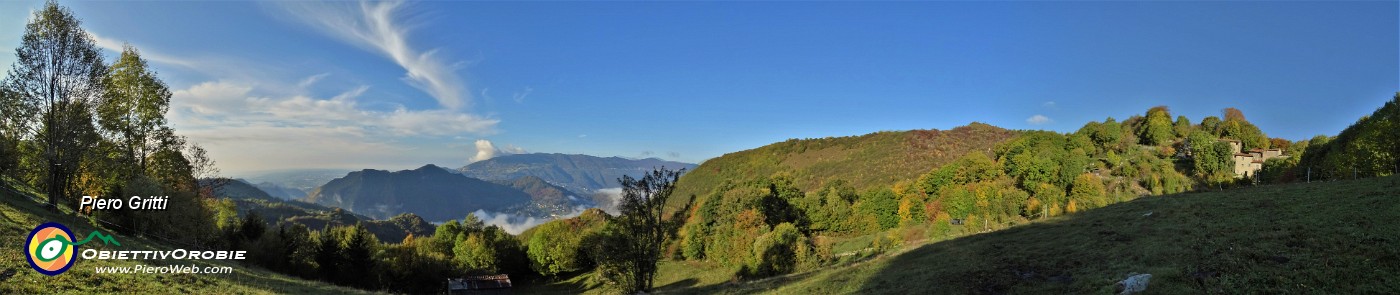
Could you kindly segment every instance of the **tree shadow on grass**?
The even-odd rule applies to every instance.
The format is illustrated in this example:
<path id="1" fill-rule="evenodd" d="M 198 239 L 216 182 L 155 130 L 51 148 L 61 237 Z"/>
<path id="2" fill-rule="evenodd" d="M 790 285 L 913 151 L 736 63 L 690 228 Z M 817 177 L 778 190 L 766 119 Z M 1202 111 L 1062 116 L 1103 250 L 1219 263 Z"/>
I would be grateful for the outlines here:
<path id="1" fill-rule="evenodd" d="M 1065 294 L 1113 291 L 1114 282 L 1131 271 L 1144 272 L 1161 265 L 1147 254 L 1161 252 L 1150 248 L 1167 246 L 1152 225 L 1165 216 L 1181 214 L 1185 208 L 1172 207 L 1171 202 L 1155 197 L 1149 197 L 992 232 L 957 238 L 925 245 L 889 258 L 876 271 L 867 275 L 857 293 L 866 294 L 916 293 L 923 294 L 1016 294 L 1020 293 Z M 1147 212 L 1157 212 L 1152 215 L 1142 216 Z"/>
<path id="2" fill-rule="evenodd" d="M 674 290 L 678 290 L 695 286 L 700 281 L 695 278 L 688 278 L 686 279 L 675 282 L 662 286 L 656 287 L 655 290 L 659 291 Z"/>
<path id="3" fill-rule="evenodd" d="M 677 288 L 669 288 L 672 284 L 657 289 L 658 293 L 673 294 L 751 294 L 774 289 L 787 284 L 804 280 L 818 272 L 819 271 L 813 271 L 797 274 L 792 274 L 747 281 L 732 281 L 723 283 L 693 287 Z M 688 279 L 681 282 L 695 280 L 693 279 Z"/>
<path id="4" fill-rule="evenodd" d="M 599 290 L 605 288 L 603 284 L 592 279 L 593 272 L 589 271 L 578 271 L 574 272 L 563 273 L 554 278 L 542 277 L 535 277 L 519 281 L 513 288 L 509 289 L 507 293 L 527 294 L 581 294 L 591 290 Z"/>
<path id="5" fill-rule="evenodd" d="M 1400 273 L 1400 252 L 1395 250 L 1400 239 L 1389 239 L 1400 227 L 1383 226 L 1375 221 L 1400 219 L 1400 198 L 1395 198 L 1400 187 L 1388 184 L 1399 178 L 1343 183 L 1271 185 L 1227 190 L 1146 197 L 993 232 L 929 244 L 879 261 L 868 271 L 856 269 L 843 274 L 864 282 L 854 294 L 1079 294 L 1115 292 L 1115 283 L 1134 273 L 1152 274 L 1147 292 L 1163 294 L 1316 292 L 1330 294 L 1348 294 L 1400 287 L 1386 279 Z M 793 293 L 812 293 L 801 290 L 784 290 Z"/>

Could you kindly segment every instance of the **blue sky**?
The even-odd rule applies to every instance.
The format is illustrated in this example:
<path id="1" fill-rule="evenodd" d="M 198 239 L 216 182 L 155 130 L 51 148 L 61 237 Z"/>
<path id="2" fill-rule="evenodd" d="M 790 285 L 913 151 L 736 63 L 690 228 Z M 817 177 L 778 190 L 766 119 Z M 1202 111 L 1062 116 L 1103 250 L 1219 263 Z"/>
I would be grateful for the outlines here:
<path id="1" fill-rule="evenodd" d="M 946 129 L 976 121 L 1014 129 L 1076 130 L 1087 121 L 1132 116 L 1160 104 L 1195 121 L 1229 107 L 1239 108 L 1270 136 L 1297 139 L 1337 132 L 1390 99 L 1400 87 L 1400 10 L 1396 2 L 764 2 L 411 2 L 142 2 L 67 2 L 113 58 L 124 41 L 138 47 L 176 92 L 171 115 L 176 130 L 207 147 L 227 173 L 290 168 L 404 169 L 431 163 L 451 167 L 502 153 L 551 152 L 668 159 L 694 162 L 791 138 L 857 135 L 881 130 Z M 26 19 L 42 2 L 0 2 L 0 64 L 10 64 Z"/>

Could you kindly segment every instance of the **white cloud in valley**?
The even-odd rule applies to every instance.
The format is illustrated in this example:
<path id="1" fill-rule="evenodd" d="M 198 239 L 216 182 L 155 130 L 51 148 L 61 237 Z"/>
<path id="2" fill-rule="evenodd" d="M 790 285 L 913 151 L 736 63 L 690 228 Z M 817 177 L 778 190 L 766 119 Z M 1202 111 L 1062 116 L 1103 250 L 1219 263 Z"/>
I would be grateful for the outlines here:
<path id="1" fill-rule="evenodd" d="M 557 218 L 571 218 L 582 214 L 589 207 L 581 206 L 577 206 L 570 212 L 560 216 L 555 217 L 537 218 L 532 216 L 518 215 L 506 213 L 500 213 L 478 210 L 473 212 L 484 224 L 498 226 L 508 233 L 518 235 L 524 231 Z"/>
<path id="2" fill-rule="evenodd" d="M 622 187 L 616 188 L 606 188 L 597 190 L 595 193 L 603 197 L 602 198 L 607 200 L 607 204 L 600 204 L 600 208 L 606 212 L 615 215 L 619 213 L 617 209 L 617 204 L 620 204 L 622 200 Z"/>

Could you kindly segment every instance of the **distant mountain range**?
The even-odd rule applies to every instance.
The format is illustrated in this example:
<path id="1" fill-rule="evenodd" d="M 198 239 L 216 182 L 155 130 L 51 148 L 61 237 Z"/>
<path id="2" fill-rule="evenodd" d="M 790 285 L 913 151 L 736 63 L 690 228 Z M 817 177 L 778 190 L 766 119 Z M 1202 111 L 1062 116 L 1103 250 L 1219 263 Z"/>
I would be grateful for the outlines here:
<path id="1" fill-rule="evenodd" d="M 293 200 L 305 198 L 308 194 L 306 190 L 285 186 L 272 182 L 261 182 L 252 185 L 274 197 L 289 200 Z"/>
<path id="2" fill-rule="evenodd" d="M 298 200 L 322 206 L 343 208 L 356 214 L 375 219 L 385 219 L 404 213 L 412 213 L 429 221 L 440 221 L 463 218 L 466 214 L 480 210 L 495 213 L 507 213 L 519 217 L 549 218 L 574 214 L 586 208 L 611 206 L 612 200 L 599 190 L 619 187 L 617 179 L 625 175 L 639 176 L 655 167 L 695 169 L 696 165 L 653 158 L 639 159 L 561 154 L 514 154 L 477 162 L 455 170 L 429 165 L 412 170 L 392 171 L 367 169 L 348 173 L 325 169 L 311 169 L 270 172 L 234 181 L 220 189 L 226 197 L 272 201 Z"/>
<path id="3" fill-rule="evenodd" d="M 461 174 L 475 178 L 496 181 L 510 181 L 525 176 L 533 176 L 552 184 L 578 193 L 591 194 L 601 189 L 621 187 L 616 180 L 624 175 L 637 177 L 654 168 L 664 166 L 669 169 L 694 169 L 696 164 L 667 161 L 655 158 L 639 159 L 630 159 L 619 157 L 599 157 L 586 155 L 533 153 L 535 154 L 517 154 L 500 156 L 470 164 L 456 170 Z"/>
<path id="4" fill-rule="evenodd" d="M 270 195 L 242 179 L 223 179 L 201 179 L 201 183 L 221 182 L 214 194 L 218 198 L 231 200 L 241 217 L 251 212 L 255 212 L 270 226 L 285 222 L 304 225 L 311 229 L 323 229 L 326 225 L 347 226 L 363 222 L 371 233 L 375 234 L 381 241 L 400 241 L 409 234 L 418 235 L 430 235 L 436 227 L 417 215 L 411 214 L 398 215 L 388 218 L 373 218 L 338 209 L 296 200 L 285 200 Z"/>
<path id="5" fill-rule="evenodd" d="M 269 189 L 263 184 L 271 184 L 285 188 L 293 189 L 301 192 L 294 198 L 306 198 L 306 193 L 336 178 L 341 177 L 352 170 L 346 169 L 288 169 L 245 173 L 237 176 L 251 184 L 255 184 L 274 196 L 279 196 L 278 192 Z"/>
<path id="6" fill-rule="evenodd" d="M 331 181 L 312 191 L 307 197 L 307 201 L 318 204 L 344 208 L 359 214 L 381 219 L 408 212 L 414 213 L 430 221 L 439 221 L 462 218 L 468 213 L 478 210 L 497 211 L 507 211 L 530 205 L 531 197 L 519 189 L 457 174 L 435 165 L 427 165 L 417 169 L 392 172 L 369 169 L 353 172 Z"/>
<path id="7" fill-rule="evenodd" d="M 254 199 L 272 201 L 277 201 L 281 200 L 256 187 L 241 179 L 230 179 L 223 178 L 219 179 L 201 179 L 200 183 L 219 182 L 223 182 L 214 190 L 214 195 L 221 198 L 242 199 Z"/>

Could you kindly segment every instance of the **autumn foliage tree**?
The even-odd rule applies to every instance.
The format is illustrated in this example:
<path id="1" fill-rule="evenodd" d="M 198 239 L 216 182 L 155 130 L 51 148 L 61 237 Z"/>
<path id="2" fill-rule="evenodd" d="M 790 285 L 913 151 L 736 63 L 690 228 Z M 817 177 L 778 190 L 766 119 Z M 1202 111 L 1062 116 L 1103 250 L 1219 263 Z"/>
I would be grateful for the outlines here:
<path id="1" fill-rule="evenodd" d="M 1259 148 L 1269 148 L 1269 140 L 1259 128 L 1246 120 L 1243 114 L 1240 110 L 1233 108 L 1227 108 L 1221 111 L 1225 118 L 1219 127 L 1221 137 L 1240 140 L 1244 149 Z"/>
<path id="2" fill-rule="evenodd" d="M 90 134 L 94 133 L 92 110 L 103 94 L 107 68 L 92 36 L 80 27 L 80 22 L 70 10 L 51 1 L 34 13 L 21 38 L 21 46 L 16 49 L 16 61 L 12 66 L 4 83 L 7 92 L 5 105 L 12 105 L 17 112 L 6 116 L 28 116 L 21 138 L 32 139 L 38 152 L 35 179 L 48 195 L 48 206 L 57 206 L 59 199 L 68 197 L 75 186 L 82 158 L 93 145 Z"/>

